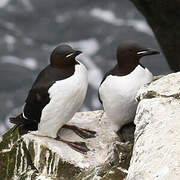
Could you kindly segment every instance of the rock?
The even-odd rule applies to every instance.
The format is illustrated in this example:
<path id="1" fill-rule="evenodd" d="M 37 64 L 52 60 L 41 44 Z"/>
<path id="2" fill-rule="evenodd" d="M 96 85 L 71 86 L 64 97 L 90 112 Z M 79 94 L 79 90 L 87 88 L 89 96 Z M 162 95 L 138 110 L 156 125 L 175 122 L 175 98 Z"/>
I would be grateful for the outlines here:
<path id="1" fill-rule="evenodd" d="M 131 161 L 130 166 L 126 180 L 176 180 L 180 178 L 180 112 L 180 73 L 174 73 L 163 77 L 153 82 L 148 86 L 141 89 L 138 93 L 137 98 L 140 102 L 138 106 L 137 113 L 135 119 L 136 128 L 135 133 L 135 139 L 133 153 Z"/>
<path id="2" fill-rule="evenodd" d="M 49 180 L 54 179 L 76 180 L 103 179 L 118 179 L 120 180 L 126 177 L 132 150 L 132 143 L 127 142 L 125 143 L 120 142 L 116 133 L 112 131 L 113 127 L 112 123 L 108 122 L 108 118 L 104 115 L 103 111 L 96 111 L 92 112 L 83 112 L 77 113 L 71 121 L 70 124 L 74 124 L 80 127 L 95 130 L 97 134 L 96 138 L 84 140 L 79 137 L 71 131 L 62 129 L 60 132 L 62 138 L 75 141 L 85 141 L 91 150 L 86 156 L 73 150 L 65 144 L 48 137 L 39 136 L 37 132 L 31 132 L 20 137 L 16 129 L 13 133 L 13 129 L 9 130 L 6 134 L 4 134 L 0 141 L 0 179 L 47 179 Z"/>

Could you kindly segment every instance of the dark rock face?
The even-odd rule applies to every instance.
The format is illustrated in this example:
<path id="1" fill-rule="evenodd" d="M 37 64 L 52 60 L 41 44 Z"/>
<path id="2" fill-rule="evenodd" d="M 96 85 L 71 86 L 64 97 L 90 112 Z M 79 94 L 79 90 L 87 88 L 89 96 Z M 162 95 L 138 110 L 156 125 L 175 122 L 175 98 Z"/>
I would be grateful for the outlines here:
<path id="1" fill-rule="evenodd" d="M 180 15 L 180 11 L 179 10 L 180 6 L 180 2 L 177 0 L 173 1 L 173 2 L 169 0 L 162 0 L 154 2 L 147 0 L 142 1 L 140 0 L 131 0 L 136 6 L 144 15 L 152 29 L 161 47 L 172 70 L 177 72 L 180 71 L 180 60 L 179 56 L 180 38 L 180 24 L 178 23 Z"/>

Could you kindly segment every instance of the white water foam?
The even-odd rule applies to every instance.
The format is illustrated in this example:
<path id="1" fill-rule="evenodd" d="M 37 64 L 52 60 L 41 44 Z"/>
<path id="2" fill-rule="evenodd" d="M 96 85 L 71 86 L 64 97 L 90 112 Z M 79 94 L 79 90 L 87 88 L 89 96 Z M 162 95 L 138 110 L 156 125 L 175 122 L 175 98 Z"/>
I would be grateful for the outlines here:
<path id="1" fill-rule="evenodd" d="M 27 68 L 31 70 L 33 70 L 37 69 L 38 66 L 37 61 L 37 60 L 31 57 L 28 57 L 24 59 L 23 60 L 17 57 L 13 56 L 4 56 L 0 58 L 2 59 L 1 62 L 4 63 L 9 63 L 14 64 Z"/>
<path id="2" fill-rule="evenodd" d="M 90 11 L 90 15 L 107 23 L 114 24 L 112 25 L 119 26 L 128 26 L 132 27 L 136 30 L 140 32 L 142 32 L 151 36 L 154 34 L 148 25 L 144 20 L 127 19 L 118 18 L 112 11 L 111 11 L 98 8 L 95 8 Z"/>
<path id="3" fill-rule="evenodd" d="M 0 8 L 4 8 L 10 1 L 11 0 L 0 0 Z"/>

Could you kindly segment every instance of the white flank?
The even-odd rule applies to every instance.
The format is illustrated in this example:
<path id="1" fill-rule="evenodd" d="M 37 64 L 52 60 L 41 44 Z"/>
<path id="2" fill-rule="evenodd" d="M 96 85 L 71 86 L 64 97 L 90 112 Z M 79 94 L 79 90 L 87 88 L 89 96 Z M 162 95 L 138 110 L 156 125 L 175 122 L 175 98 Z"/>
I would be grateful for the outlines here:
<path id="1" fill-rule="evenodd" d="M 79 109 L 83 102 L 86 94 L 88 83 L 87 71 L 84 65 L 80 63 L 80 64 L 76 65 L 75 68 L 75 73 L 70 77 L 64 80 L 57 81 L 57 82 L 52 85 L 48 91 L 50 95 L 50 100 L 49 104 L 46 105 L 42 112 L 41 119 L 38 129 L 40 134 L 42 135 L 49 136 L 55 138 L 57 135 L 58 130 L 67 122 L 71 119 L 78 109 Z"/>
<path id="2" fill-rule="evenodd" d="M 139 89 L 144 85 L 152 81 L 153 75 L 148 71 L 150 70 L 142 68 L 139 64 L 131 73 L 125 76 L 115 76 L 109 75 L 106 79 L 102 84 L 99 90 L 101 99 L 103 102 L 103 106 L 108 117 L 116 123 L 114 124 L 118 124 L 118 127 L 122 127 L 122 125 L 126 124 L 131 121 L 134 116 L 136 111 L 137 103 L 135 100 L 135 97 Z"/>

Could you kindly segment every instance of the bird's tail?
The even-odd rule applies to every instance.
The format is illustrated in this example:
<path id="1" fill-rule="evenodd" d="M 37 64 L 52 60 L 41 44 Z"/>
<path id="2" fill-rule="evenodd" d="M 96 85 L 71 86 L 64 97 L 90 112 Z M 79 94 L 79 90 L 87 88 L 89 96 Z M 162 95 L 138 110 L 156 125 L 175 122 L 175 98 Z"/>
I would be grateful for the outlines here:
<path id="1" fill-rule="evenodd" d="M 9 120 L 11 123 L 15 124 L 14 130 L 12 131 L 15 131 L 18 127 L 19 132 L 21 135 L 25 134 L 29 131 L 34 131 L 38 129 L 38 125 L 37 121 L 31 120 L 24 118 L 22 113 L 17 116 L 15 117 L 10 117 Z"/>
<path id="2" fill-rule="evenodd" d="M 17 116 L 15 117 L 10 117 L 9 119 L 10 123 L 18 125 L 19 124 L 25 124 L 27 120 L 23 117 L 22 113 Z"/>

